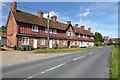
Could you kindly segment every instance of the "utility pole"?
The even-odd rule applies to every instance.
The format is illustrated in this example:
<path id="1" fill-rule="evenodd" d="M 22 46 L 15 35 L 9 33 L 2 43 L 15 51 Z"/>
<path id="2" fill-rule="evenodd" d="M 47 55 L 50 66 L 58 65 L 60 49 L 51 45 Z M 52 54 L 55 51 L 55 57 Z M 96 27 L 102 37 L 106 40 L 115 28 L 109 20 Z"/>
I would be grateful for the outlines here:
<path id="1" fill-rule="evenodd" d="M 48 12 L 48 17 L 47 15 L 48 20 L 48 24 L 47 25 L 48 29 L 48 33 L 47 37 L 48 43 L 47 49 L 49 49 L 49 20 L 50 22 L 49 17 L 50 17 L 49 14 L 51 12 Z"/>

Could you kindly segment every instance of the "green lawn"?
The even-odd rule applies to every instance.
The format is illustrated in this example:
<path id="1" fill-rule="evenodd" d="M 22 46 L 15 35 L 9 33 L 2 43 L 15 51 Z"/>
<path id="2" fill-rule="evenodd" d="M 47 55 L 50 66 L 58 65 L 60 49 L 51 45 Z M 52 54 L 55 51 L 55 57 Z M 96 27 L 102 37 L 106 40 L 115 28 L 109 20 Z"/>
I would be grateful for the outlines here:
<path id="1" fill-rule="evenodd" d="M 120 72 L 118 72 L 118 69 L 120 69 L 120 62 L 119 64 L 119 68 L 118 65 L 118 56 L 120 59 L 120 53 L 118 51 L 120 48 L 114 48 L 112 51 L 112 55 L 111 68 L 111 78 L 118 78 L 118 74 L 119 76 L 119 80 L 120 78 Z"/>
<path id="2" fill-rule="evenodd" d="M 56 49 L 48 49 L 50 50 L 46 49 L 38 49 L 33 52 L 37 53 L 61 53 L 74 52 L 79 51 L 88 50 L 96 48 L 97 47 L 90 47 L 88 48 L 68 48 Z"/>

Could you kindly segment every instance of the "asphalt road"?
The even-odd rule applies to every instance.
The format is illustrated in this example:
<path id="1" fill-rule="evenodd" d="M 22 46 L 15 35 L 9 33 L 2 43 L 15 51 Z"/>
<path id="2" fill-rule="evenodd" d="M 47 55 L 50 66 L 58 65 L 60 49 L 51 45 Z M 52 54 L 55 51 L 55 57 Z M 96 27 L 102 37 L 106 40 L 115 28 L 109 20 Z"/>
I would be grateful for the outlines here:
<path id="1" fill-rule="evenodd" d="M 106 46 L 92 50 L 80 52 L 72 54 L 64 55 L 47 59 L 46 59 L 35 61 L 25 63 L 14 65 L 7 67 L 2 68 L 2 77 L 5 78 L 24 78 L 24 80 L 28 80 L 34 78 L 109 78 L 109 69 L 110 57 L 112 49 L 112 46 Z"/>

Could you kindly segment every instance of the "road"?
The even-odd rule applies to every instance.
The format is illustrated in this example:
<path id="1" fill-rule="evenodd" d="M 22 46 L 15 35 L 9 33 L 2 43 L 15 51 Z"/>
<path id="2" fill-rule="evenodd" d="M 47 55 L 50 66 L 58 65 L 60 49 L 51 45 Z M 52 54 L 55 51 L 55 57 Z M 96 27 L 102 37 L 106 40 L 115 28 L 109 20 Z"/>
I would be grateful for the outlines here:
<path id="1" fill-rule="evenodd" d="M 110 57 L 112 49 L 112 46 L 106 46 L 92 50 L 84 51 L 83 52 L 79 52 L 72 54 L 64 55 L 51 58 L 40 60 L 30 62 L 14 65 L 7 67 L 2 68 L 2 74 L 3 78 L 23 78 L 24 80 L 28 80 L 34 78 L 109 78 L 109 69 Z"/>

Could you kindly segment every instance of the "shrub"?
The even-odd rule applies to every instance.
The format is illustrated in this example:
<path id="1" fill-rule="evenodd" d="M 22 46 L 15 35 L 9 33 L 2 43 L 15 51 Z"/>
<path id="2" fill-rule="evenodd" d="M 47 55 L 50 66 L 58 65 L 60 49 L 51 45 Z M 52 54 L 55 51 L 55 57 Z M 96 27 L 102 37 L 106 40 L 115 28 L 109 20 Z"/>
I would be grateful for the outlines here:
<path id="1" fill-rule="evenodd" d="M 25 45 L 22 45 L 21 50 L 24 51 L 25 51 Z"/>

